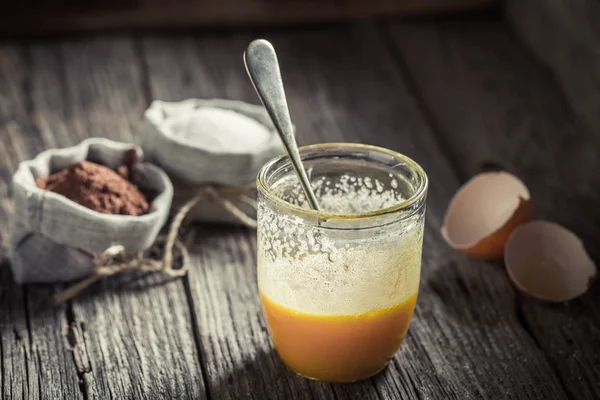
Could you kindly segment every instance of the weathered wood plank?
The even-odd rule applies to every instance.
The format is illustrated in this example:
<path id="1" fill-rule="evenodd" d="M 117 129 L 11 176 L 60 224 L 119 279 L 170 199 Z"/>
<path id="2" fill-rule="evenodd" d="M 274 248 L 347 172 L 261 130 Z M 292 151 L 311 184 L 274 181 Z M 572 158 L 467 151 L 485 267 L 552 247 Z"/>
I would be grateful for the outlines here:
<path id="1" fill-rule="evenodd" d="M 391 366 L 381 376 L 355 385 L 329 386 L 303 380 L 285 370 L 268 343 L 257 295 L 254 256 L 255 237 L 241 229 L 207 227 L 199 235 L 194 251 L 197 262 L 189 277 L 207 369 L 209 393 L 218 398 L 235 398 L 250 392 L 261 393 L 268 381 L 275 385 L 263 396 L 286 397 L 291 391 L 300 397 L 331 397 L 331 387 L 337 398 L 479 398 L 564 398 L 564 392 L 545 358 L 519 323 L 515 313 L 516 295 L 501 269 L 479 262 L 464 259 L 446 247 L 439 233 L 443 210 L 459 183 L 402 76 L 371 28 L 362 26 L 327 30 L 298 30 L 262 35 L 272 40 L 279 53 L 293 119 L 298 127 L 298 141 L 302 144 L 321 141 L 361 141 L 400 150 L 422 163 L 430 175 L 431 185 L 421 293 L 413 322 L 406 340 Z M 252 88 L 247 79 L 241 59 L 242 51 L 253 37 L 248 35 L 217 35 L 196 40 L 187 35 L 185 39 L 148 38 L 144 41 L 153 97 L 172 100 L 190 96 L 205 97 L 233 97 L 256 102 Z M 174 60 L 186 60 L 174 71 Z"/>
<path id="2" fill-rule="evenodd" d="M 310 382 L 288 373 L 270 347 L 255 288 L 255 236 L 244 229 L 235 229 L 210 225 L 205 227 L 198 224 L 195 228 L 195 240 L 191 251 L 194 263 L 187 279 L 194 306 L 208 381 L 208 389 L 212 398 L 225 399 L 250 398 L 287 398 L 310 399 L 314 397 L 334 399 L 334 393 L 329 385 Z M 179 100 L 192 97 L 208 98 L 213 97 L 233 98 L 256 103 L 256 99 L 251 87 L 246 87 L 247 82 L 239 79 L 245 71 L 241 61 L 241 42 L 234 42 L 228 38 L 208 41 L 208 47 L 199 47 L 198 42 L 188 35 L 168 39 L 152 37 L 143 40 L 143 50 L 147 63 L 151 86 L 150 91 L 153 98 L 164 100 Z M 239 63 L 239 71 L 217 67 L 219 60 L 213 60 L 206 63 L 199 61 L 217 50 L 221 52 L 234 51 Z"/>
<path id="3" fill-rule="evenodd" d="M 67 347 L 63 334 L 66 318 L 66 308 L 62 307 L 49 310 L 41 305 L 52 293 L 47 288 L 38 290 L 17 286 L 13 282 L 8 263 L 5 258 L 0 264 L 0 299 L 1 373 L 2 377 L 1 396 L 8 399 L 35 398 L 59 398 L 70 392 L 73 399 L 80 397 L 77 374 L 72 365 L 72 356 Z M 19 162 L 43 150 L 43 141 L 40 133 L 31 122 L 31 103 L 28 89 L 30 85 L 30 64 L 26 53 L 18 45 L 2 45 L 0 49 L 0 173 L 0 236 L 2 245 L 1 256 L 5 256 L 9 232 L 8 221 L 13 205 L 9 197 L 11 176 Z"/>
<path id="4" fill-rule="evenodd" d="M 29 381 L 37 383 L 32 392 L 30 382 L 27 398 L 35 398 L 38 392 L 51 398 L 205 398 L 205 390 L 190 318 L 189 308 L 182 283 L 176 280 L 159 286 L 160 276 L 145 277 L 124 287 L 124 279 L 114 279 L 102 283 L 68 306 L 53 310 L 39 305 L 48 300 L 51 290 L 31 286 L 26 289 L 25 317 L 31 332 L 31 358 L 26 352 L 24 360 L 39 377 L 30 372 Z M 30 129 L 11 134 L 7 152 L 16 152 L 1 171 L 14 170 L 18 161 L 32 157 L 44 148 L 73 145 L 85 137 L 102 136 L 118 140 L 132 141 L 146 103 L 143 88 L 143 76 L 132 41 L 122 38 L 53 42 L 35 42 L 26 46 L 23 54 L 25 69 L 23 73 L 24 113 Z M 16 72 L 7 78 L 9 82 L 20 82 Z M 9 290 L 22 290 L 7 282 Z M 11 388 L 5 379 L 4 389 Z"/>
<path id="5" fill-rule="evenodd" d="M 13 399 L 28 398 L 32 396 L 39 396 L 39 389 L 37 385 L 37 379 L 39 372 L 35 367 L 35 363 L 31 360 L 32 354 L 27 323 L 26 306 L 22 288 L 13 285 L 8 263 L 2 262 L 0 266 L 0 364 L 1 368 L 0 385 L 0 393 L 2 398 Z"/>
<path id="6" fill-rule="evenodd" d="M 582 128 L 562 99 L 558 88 L 549 72 L 538 64 L 511 35 L 503 24 L 495 21 L 428 24 L 395 24 L 392 30 L 403 59 L 434 119 L 463 180 L 479 171 L 482 165 L 491 161 L 504 167 L 522 177 L 531 190 L 536 217 L 557 221 L 581 235 L 593 258 L 598 262 L 600 254 L 597 246 L 600 190 L 598 148 L 596 140 Z M 527 298 L 517 300 L 517 312 L 522 315 L 523 323 L 558 373 L 567 393 L 574 398 L 598 398 L 600 394 L 600 290 L 596 284 L 589 293 L 580 299 L 562 304 L 550 305 Z M 508 279 L 503 272 L 495 275 L 499 286 Z"/>
<path id="7" fill-rule="evenodd" d="M 565 1 L 561 0 L 534 0 L 526 1 L 510 0 L 505 3 L 506 15 L 514 29 L 535 54 L 555 73 L 567 100 L 569 101 L 576 113 L 596 137 L 600 144 L 600 81 L 600 2 L 596 0 Z"/>
<path id="8" fill-rule="evenodd" d="M 9 199 L 10 195 L 9 191 L 10 186 L 6 183 L 10 182 L 14 168 L 18 164 L 17 153 L 18 149 L 13 148 L 10 139 L 14 137 L 19 137 L 21 133 L 17 124 L 17 120 L 23 121 L 26 117 L 25 95 L 22 89 L 25 70 L 23 57 L 19 47 L 11 44 L 3 44 L 0 48 L 0 123 L 2 127 L 0 134 L 2 139 L 0 146 L 0 159 L 4 165 L 0 170 L 0 181 L 0 214 L 4 222 L 12 207 L 12 203 Z M 0 241 L 3 249 L 8 245 L 8 224 L 4 223 L 0 225 Z"/>
<path id="9" fill-rule="evenodd" d="M 73 319 L 70 326 L 76 331 L 80 331 L 84 346 L 89 358 L 89 365 L 83 365 L 85 373 L 91 375 L 91 385 L 98 394 L 98 398 L 204 398 L 205 390 L 190 318 L 189 308 L 181 280 L 157 285 L 163 278 L 155 275 L 140 280 L 134 285 L 123 286 L 123 279 L 116 279 L 105 282 L 87 298 L 73 300 Z M 137 125 L 147 104 L 144 93 L 144 76 L 132 41 L 121 37 L 63 43 L 58 50 L 58 56 L 64 60 L 64 71 L 67 102 L 63 109 L 68 116 L 66 131 L 74 130 L 78 137 L 101 136 L 124 141 L 135 140 Z"/>

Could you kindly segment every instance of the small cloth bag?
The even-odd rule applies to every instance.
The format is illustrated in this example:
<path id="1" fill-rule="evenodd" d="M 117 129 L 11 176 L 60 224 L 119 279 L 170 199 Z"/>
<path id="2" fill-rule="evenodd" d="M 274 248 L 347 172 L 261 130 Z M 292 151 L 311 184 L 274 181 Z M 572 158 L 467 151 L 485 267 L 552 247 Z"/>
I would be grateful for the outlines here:
<path id="1" fill-rule="evenodd" d="M 145 113 L 146 126 L 141 142 L 148 160 L 158 165 L 168 173 L 174 185 L 174 210 L 178 208 L 206 186 L 241 188 L 248 187 L 248 197 L 255 198 L 255 183 L 257 171 L 270 159 L 284 153 L 283 145 L 264 107 L 233 100 L 215 99 L 189 99 L 178 102 L 154 101 Z M 192 211 L 191 218 L 198 221 L 235 223 L 240 221 L 214 199 L 205 198 Z M 236 206 L 248 216 L 255 217 L 256 211 L 251 205 L 233 200 Z M 234 119 L 240 124 L 236 126 L 231 126 Z M 227 129 L 236 131 L 230 133 L 231 137 L 227 136 Z"/>
<path id="2" fill-rule="evenodd" d="M 142 150 L 134 145 L 93 137 L 76 146 L 62 149 L 44 151 L 32 160 L 22 162 L 13 177 L 13 187 L 15 208 L 11 223 L 12 232 L 10 254 L 14 278 L 19 283 L 68 281 L 83 278 L 93 272 L 93 257 L 115 243 L 121 244 L 130 252 L 147 249 L 153 244 L 160 230 L 168 217 L 173 195 L 173 187 L 166 173 L 156 166 L 145 163 L 135 164 L 130 175 L 131 181 L 139 187 L 142 192 L 156 194 L 152 201 L 149 213 L 141 216 L 125 216 L 99 213 L 78 204 L 58 194 L 38 188 L 35 182 L 35 177 L 46 176 L 79 161 L 88 160 L 115 169 L 122 164 L 127 151 L 134 149 L 141 160 Z"/>

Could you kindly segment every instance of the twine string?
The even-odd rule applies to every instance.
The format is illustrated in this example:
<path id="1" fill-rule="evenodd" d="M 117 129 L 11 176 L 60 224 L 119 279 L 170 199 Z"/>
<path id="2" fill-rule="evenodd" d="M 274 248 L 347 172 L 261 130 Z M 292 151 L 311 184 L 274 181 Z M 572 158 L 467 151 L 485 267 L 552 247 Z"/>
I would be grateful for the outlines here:
<path id="1" fill-rule="evenodd" d="M 57 293 L 54 297 L 55 304 L 61 304 L 79 295 L 88 287 L 101 279 L 128 271 L 149 272 L 160 272 L 170 277 L 181 277 L 186 275 L 189 269 L 189 253 L 186 247 L 177 237 L 181 226 L 187 215 L 203 200 L 209 199 L 219 204 L 242 224 L 255 229 L 258 221 L 248 215 L 236 205 L 236 202 L 248 205 L 256 210 L 257 206 L 256 201 L 246 194 L 254 188 L 254 184 L 240 187 L 218 186 L 204 186 L 197 191 L 195 195 L 182 206 L 178 210 L 170 225 L 166 235 L 160 235 L 152 246 L 146 253 L 141 251 L 131 254 L 127 253 L 125 247 L 120 244 L 113 244 L 93 259 L 93 273 L 88 277 L 76 283 Z M 180 253 L 182 261 L 179 269 L 174 266 L 174 252 L 175 248 Z M 149 258 L 146 254 L 159 254 L 162 250 L 162 259 Z"/>

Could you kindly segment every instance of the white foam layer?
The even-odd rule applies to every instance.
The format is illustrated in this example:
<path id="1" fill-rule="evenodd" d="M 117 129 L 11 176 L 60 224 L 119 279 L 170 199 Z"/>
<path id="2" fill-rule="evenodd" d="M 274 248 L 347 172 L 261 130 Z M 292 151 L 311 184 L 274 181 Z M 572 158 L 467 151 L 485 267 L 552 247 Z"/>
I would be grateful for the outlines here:
<path id="1" fill-rule="evenodd" d="M 344 174 L 333 180 L 322 177 L 311 181 L 312 188 L 319 202 L 321 209 L 332 212 L 349 214 L 376 211 L 394 206 L 405 199 L 398 190 L 397 180 L 390 174 L 388 182 L 382 182 L 374 178 L 356 176 L 348 174 Z M 295 176 L 292 175 L 281 180 L 273 190 L 276 195 L 291 203 L 302 207 L 310 208 L 302 188 Z M 310 169 L 307 174 L 312 174 Z"/>
<path id="2" fill-rule="evenodd" d="M 285 307 L 302 312 L 321 315 L 355 315 L 392 307 L 406 300 L 418 290 L 420 274 L 422 239 L 421 228 L 402 235 L 397 242 L 391 242 L 338 249 L 334 254 L 320 253 L 305 253 L 298 257 L 284 257 L 273 259 L 265 255 L 259 242 L 258 261 L 258 283 L 260 291 L 269 299 Z"/>

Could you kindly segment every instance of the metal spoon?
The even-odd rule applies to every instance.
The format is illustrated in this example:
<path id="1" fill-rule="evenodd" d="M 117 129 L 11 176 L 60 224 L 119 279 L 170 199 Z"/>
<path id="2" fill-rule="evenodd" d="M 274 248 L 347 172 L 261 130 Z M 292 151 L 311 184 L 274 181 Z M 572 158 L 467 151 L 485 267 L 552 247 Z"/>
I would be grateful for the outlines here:
<path id="1" fill-rule="evenodd" d="M 277 57 L 275 50 L 271 43 L 263 39 L 258 39 L 251 42 L 244 54 L 244 60 L 248 74 L 260 99 L 268 113 L 279 134 L 310 205 L 315 211 L 320 209 L 315 195 L 311 187 L 305 170 L 300 157 L 293 131 Z"/>

